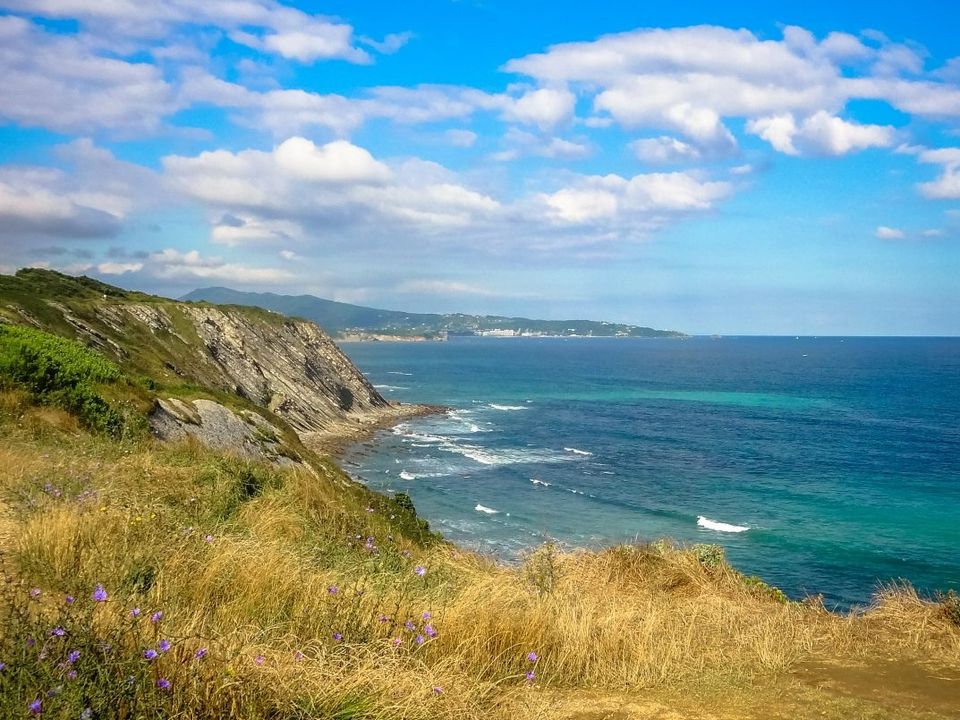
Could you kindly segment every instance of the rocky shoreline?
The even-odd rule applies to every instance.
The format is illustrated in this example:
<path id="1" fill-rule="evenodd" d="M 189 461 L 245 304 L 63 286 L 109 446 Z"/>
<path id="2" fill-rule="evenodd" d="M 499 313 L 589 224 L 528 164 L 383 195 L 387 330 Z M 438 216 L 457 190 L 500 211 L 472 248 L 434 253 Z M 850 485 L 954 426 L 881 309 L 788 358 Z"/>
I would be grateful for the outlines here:
<path id="1" fill-rule="evenodd" d="M 299 433 L 301 440 L 306 447 L 329 457 L 338 458 L 348 446 L 371 439 L 377 432 L 391 427 L 407 419 L 446 412 L 450 408 L 440 405 L 435 405 L 400 403 L 391 403 L 386 407 L 382 407 L 360 414 L 353 414 L 349 417 L 331 423 L 321 431 Z"/>

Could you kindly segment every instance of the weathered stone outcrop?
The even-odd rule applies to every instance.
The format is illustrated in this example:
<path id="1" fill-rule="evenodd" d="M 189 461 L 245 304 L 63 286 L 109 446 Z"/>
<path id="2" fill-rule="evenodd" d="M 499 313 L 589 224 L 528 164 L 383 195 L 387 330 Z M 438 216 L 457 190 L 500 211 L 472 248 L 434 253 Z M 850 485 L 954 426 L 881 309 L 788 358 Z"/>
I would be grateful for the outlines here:
<path id="1" fill-rule="evenodd" d="M 156 407 L 149 417 L 154 436 L 165 441 L 176 441 L 191 437 L 208 447 L 226 451 L 254 460 L 266 461 L 281 466 L 289 466 L 297 463 L 283 443 L 280 430 L 258 414 L 248 411 L 235 412 L 217 402 L 201 399 L 191 401 L 171 398 L 158 400 Z"/>
<path id="2" fill-rule="evenodd" d="M 225 387 L 271 410 L 291 424 L 299 432 L 320 431 L 352 415 L 365 415 L 389 405 L 325 333 L 313 323 L 278 317 L 266 319 L 226 308 L 185 304 L 179 307 L 192 321 L 204 347 L 198 349 L 222 370 Z"/>

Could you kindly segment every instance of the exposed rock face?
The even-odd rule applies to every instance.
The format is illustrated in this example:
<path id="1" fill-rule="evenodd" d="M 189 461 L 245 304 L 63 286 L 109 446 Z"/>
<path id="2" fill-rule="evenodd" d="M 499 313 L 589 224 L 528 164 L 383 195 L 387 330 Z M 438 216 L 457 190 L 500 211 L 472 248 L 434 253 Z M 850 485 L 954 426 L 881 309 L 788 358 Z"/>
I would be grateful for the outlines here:
<path id="1" fill-rule="evenodd" d="M 192 437 L 208 447 L 228 451 L 250 459 L 267 461 L 280 466 L 294 465 L 296 461 L 290 457 L 280 438 L 280 431 L 265 419 L 253 412 L 235 412 L 216 402 L 200 399 L 189 401 L 172 398 L 158 401 L 157 406 L 150 416 L 150 422 L 154 435 L 163 441 L 174 441 Z"/>
<path id="2" fill-rule="evenodd" d="M 180 309 L 191 319 L 210 359 L 222 370 L 224 385 L 254 402 L 268 408 L 289 422 L 298 432 L 323 430 L 331 424 L 353 414 L 366 414 L 389 405 L 325 333 L 312 323 L 278 317 L 269 321 L 219 307 L 181 305 Z"/>

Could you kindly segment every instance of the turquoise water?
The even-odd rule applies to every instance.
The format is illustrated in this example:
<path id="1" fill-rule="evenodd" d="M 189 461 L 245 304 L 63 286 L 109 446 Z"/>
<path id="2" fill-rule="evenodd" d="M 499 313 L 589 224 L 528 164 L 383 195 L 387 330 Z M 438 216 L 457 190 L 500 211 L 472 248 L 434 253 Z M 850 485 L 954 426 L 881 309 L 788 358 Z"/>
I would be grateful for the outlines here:
<path id="1" fill-rule="evenodd" d="M 696 338 L 687 340 L 462 338 L 443 343 L 345 343 L 344 349 L 386 397 L 396 400 L 445 404 L 452 412 L 405 423 L 346 453 L 345 467 L 354 477 L 380 490 L 409 492 L 422 515 L 453 541 L 508 559 L 549 537 L 572 546 L 597 546 L 632 539 L 720 543 L 739 570 L 759 575 L 794 597 L 823 592 L 827 603 L 842 608 L 867 602 L 879 583 L 906 578 L 928 593 L 960 586 L 960 339 L 826 338 Z M 699 517 L 749 530 L 726 532 L 697 525 Z"/>

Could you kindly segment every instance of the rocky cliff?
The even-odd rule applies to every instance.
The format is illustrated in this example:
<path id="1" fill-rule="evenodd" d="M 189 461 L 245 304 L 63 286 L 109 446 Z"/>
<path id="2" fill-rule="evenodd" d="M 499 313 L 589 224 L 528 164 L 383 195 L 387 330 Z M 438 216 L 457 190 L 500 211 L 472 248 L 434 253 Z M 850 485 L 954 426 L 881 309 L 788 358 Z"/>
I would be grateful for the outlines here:
<path id="1" fill-rule="evenodd" d="M 182 390 L 209 390 L 238 397 L 272 412 L 301 434 L 321 432 L 347 422 L 368 422 L 381 411 L 388 416 L 394 410 L 332 341 L 317 325 L 254 308 L 185 303 L 123 290 L 86 278 L 76 278 L 49 271 L 31 269 L 18 272 L 15 276 L 0 276 L 0 320 L 30 325 L 82 341 L 116 360 L 129 373 L 159 380 L 158 394 L 180 395 Z"/>

